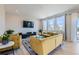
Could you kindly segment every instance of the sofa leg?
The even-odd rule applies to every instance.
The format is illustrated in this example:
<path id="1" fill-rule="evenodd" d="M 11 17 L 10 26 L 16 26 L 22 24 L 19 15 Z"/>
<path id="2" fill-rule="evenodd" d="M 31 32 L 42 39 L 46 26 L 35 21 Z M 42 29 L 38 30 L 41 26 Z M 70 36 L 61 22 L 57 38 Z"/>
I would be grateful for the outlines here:
<path id="1" fill-rule="evenodd" d="M 62 45 L 63 44 L 60 44 L 60 48 Z"/>

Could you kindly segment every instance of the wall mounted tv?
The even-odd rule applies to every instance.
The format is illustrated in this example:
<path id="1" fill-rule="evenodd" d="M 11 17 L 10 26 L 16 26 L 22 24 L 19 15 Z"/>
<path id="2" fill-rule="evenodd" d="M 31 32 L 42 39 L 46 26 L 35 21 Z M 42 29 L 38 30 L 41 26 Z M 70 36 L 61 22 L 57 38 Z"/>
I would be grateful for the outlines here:
<path id="1" fill-rule="evenodd" d="M 26 28 L 33 28 L 34 27 L 34 23 L 31 21 L 23 21 L 23 27 Z"/>

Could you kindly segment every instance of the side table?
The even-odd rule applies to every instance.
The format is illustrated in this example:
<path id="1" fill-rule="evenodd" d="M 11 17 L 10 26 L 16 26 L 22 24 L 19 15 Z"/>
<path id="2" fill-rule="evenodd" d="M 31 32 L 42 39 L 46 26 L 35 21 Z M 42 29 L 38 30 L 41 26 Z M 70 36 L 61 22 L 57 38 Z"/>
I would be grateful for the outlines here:
<path id="1" fill-rule="evenodd" d="M 8 47 L 12 47 L 13 54 L 14 54 L 14 50 L 13 45 L 14 47 L 14 42 L 13 41 L 9 41 L 8 43 L 4 45 L 1 43 L 0 44 L 0 50 L 10 48 Z"/>

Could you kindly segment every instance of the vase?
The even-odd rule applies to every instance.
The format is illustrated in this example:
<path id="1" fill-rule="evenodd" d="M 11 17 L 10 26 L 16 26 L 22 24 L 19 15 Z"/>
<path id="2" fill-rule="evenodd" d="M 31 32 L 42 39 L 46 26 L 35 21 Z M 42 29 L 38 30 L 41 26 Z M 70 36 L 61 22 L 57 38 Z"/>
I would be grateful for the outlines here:
<path id="1" fill-rule="evenodd" d="M 8 40 L 2 40 L 2 44 L 4 45 L 8 43 L 10 41 Z"/>
<path id="2" fill-rule="evenodd" d="M 0 38 L 0 43 L 2 43 L 2 40 Z"/>

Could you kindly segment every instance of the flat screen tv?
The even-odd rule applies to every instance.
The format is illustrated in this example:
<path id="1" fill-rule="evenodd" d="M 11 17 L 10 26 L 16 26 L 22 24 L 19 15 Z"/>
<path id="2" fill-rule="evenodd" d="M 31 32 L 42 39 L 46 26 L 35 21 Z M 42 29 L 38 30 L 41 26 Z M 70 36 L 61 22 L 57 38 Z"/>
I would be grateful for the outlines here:
<path id="1" fill-rule="evenodd" d="M 26 28 L 33 28 L 34 27 L 34 23 L 31 21 L 23 21 L 23 27 Z"/>

